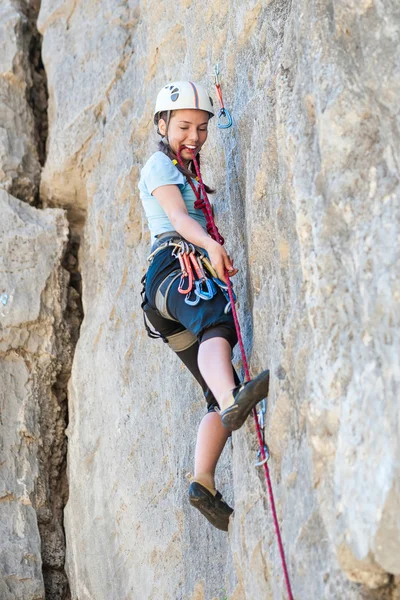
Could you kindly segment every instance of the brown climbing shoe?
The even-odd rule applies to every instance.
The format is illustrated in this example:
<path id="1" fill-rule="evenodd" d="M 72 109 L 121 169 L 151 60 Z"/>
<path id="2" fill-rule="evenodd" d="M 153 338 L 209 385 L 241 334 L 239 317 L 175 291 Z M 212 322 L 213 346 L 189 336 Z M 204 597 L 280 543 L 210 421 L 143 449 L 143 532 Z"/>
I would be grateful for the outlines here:
<path id="1" fill-rule="evenodd" d="M 228 429 L 232 431 L 239 429 L 243 425 L 251 411 L 258 403 L 268 396 L 269 382 L 269 371 L 265 370 L 255 378 L 234 388 L 231 393 L 234 400 L 233 404 L 220 413 L 223 425 Z"/>
<path id="2" fill-rule="evenodd" d="M 201 512 L 214 527 L 224 531 L 228 531 L 229 517 L 233 513 L 233 509 L 223 500 L 221 494 L 217 491 L 214 496 L 209 490 L 199 483 L 195 481 L 190 484 L 189 491 L 189 500 L 190 504 Z"/>

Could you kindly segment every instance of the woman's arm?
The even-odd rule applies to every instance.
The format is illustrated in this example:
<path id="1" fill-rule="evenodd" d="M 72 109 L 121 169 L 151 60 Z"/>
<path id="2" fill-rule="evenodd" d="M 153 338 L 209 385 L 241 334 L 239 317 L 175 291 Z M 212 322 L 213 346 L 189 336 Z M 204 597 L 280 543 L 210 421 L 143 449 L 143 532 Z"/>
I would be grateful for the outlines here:
<path id="1" fill-rule="evenodd" d="M 236 274 L 237 270 L 233 268 L 233 263 L 223 247 L 217 242 L 210 237 L 200 224 L 196 220 L 189 216 L 183 197 L 177 185 L 165 185 L 155 189 L 152 194 L 158 201 L 168 217 L 175 230 L 188 241 L 205 249 L 208 253 L 212 264 L 218 275 L 221 280 L 226 281 L 225 274 L 225 269 L 229 271 L 229 276 Z"/>

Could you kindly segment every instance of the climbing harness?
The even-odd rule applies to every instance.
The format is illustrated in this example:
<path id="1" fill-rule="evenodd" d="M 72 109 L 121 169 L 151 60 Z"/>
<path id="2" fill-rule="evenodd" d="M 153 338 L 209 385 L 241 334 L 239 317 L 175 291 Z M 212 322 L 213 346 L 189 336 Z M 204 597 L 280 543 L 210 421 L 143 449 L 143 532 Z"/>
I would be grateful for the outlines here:
<path id="1" fill-rule="evenodd" d="M 206 254 L 201 249 L 182 239 L 179 240 L 171 239 L 159 245 L 146 259 L 151 263 L 157 253 L 169 247 L 173 247 L 172 255 L 178 259 L 180 268 L 180 279 L 178 288 L 178 292 L 185 296 L 185 303 L 191 306 L 196 306 L 202 300 L 208 301 L 212 299 L 216 294 L 219 287 L 227 301 L 224 311 L 227 315 L 231 310 L 231 300 L 228 293 L 228 286 L 218 278 L 217 274 Z M 167 288 L 163 302 L 166 303 L 166 297 L 170 287 Z M 236 295 L 233 293 L 234 300 L 236 303 Z"/>
<path id="2" fill-rule="evenodd" d="M 149 325 L 148 320 L 146 317 L 146 311 L 150 308 L 148 302 L 146 295 L 145 289 L 146 283 L 146 273 L 141 280 L 142 287 L 141 294 L 141 306 L 144 324 L 147 334 L 151 339 L 162 339 L 164 343 L 168 343 L 168 339 L 163 335 L 157 331 L 153 330 Z"/>
<path id="3" fill-rule="evenodd" d="M 277 514 L 270 475 L 269 471 L 268 462 L 269 452 L 264 440 L 264 434 L 261 428 L 259 418 L 255 407 L 253 413 L 258 441 L 260 449 L 260 466 L 262 465 L 264 469 L 274 526 L 289 600 L 293 600 L 293 596 L 286 561 Z M 196 197 L 194 208 L 202 210 L 205 216 L 207 225 L 207 231 L 213 239 L 222 245 L 224 244 L 224 240 L 219 232 L 214 220 L 211 207 L 201 175 L 198 163 L 193 150 L 189 149 L 192 156 L 192 161 L 196 172 L 199 189 L 197 189 L 190 177 L 188 180 Z M 225 274 L 227 282 L 226 286 L 229 298 L 231 303 L 232 315 L 234 319 L 245 375 L 245 381 L 250 381 L 250 373 L 237 314 L 232 286 L 227 269 L 226 269 Z M 181 154 L 183 147 L 178 150 L 177 155 L 178 161 L 182 168 L 185 168 Z M 262 423 L 264 423 L 265 410 L 261 409 L 262 417 Z"/>
<path id="4" fill-rule="evenodd" d="M 217 124 L 218 128 L 222 129 L 226 129 L 231 127 L 233 122 L 229 110 L 225 107 L 223 99 L 222 94 L 221 86 L 219 82 L 219 64 L 217 63 L 214 67 L 214 76 L 216 92 L 219 100 L 220 108 L 218 115 L 218 119 Z M 227 121 L 221 121 L 224 117 Z"/>

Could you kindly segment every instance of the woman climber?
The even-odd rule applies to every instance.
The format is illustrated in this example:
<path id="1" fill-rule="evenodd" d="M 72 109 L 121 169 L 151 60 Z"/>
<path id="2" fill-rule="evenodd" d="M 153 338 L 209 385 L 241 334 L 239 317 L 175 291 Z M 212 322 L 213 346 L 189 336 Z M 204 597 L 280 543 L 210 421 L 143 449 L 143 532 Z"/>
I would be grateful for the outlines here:
<path id="1" fill-rule="evenodd" d="M 240 428 L 253 408 L 268 394 L 269 375 L 268 371 L 241 385 L 231 362 L 232 349 L 238 341 L 227 290 L 227 278 L 237 273 L 232 261 L 221 244 L 212 237 L 206 218 L 200 208 L 199 179 L 196 175 L 194 161 L 200 164 L 200 151 L 207 138 L 208 121 L 214 116 L 212 101 L 203 86 L 187 81 L 180 81 L 169 84 L 162 88 L 157 97 L 154 118 L 158 134 L 162 136 L 158 151 L 153 154 L 142 169 L 139 185 L 140 194 L 152 237 L 152 246 L 145 283 L 143 304 L 146 327 L 151 337 L 160 337 L 174 350 L 202 387 L 207 403 L 207 412 L 199 426 L 195 454 L 194 478 L 189 488 L 189 500 L 216 528 L 227 531 L 230 516 L 233 511 L 215 488 L 214 476 L 217 463 L 231 431 Z M 157 332 L 151 331 L 148 321 Z"/>

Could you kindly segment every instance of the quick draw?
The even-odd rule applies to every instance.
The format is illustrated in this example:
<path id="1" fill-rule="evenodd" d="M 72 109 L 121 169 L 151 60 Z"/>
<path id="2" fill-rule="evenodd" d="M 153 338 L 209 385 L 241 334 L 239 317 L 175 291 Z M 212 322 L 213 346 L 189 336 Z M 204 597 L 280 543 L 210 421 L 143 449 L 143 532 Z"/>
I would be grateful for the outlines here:
<path id="1" fill-rule="evenodd" d="M 226 315 L 231 309 L 231 300 L 229 296 L 227 284 L 220 280 L 216 272 L 206 254 L 192 244 L 182 240 L 178 242 L 167 242 L 158 247 L 148 258 L 149 263 L 154 258 L 155 254 L 168 247 L 173 247 L 172 255 L 178 259 L 181 271 L 181 275 L 178 290 L 180 294 L 185 295 L 185 303 L 192 306 L 196 305 L 202 300 L 208 301 L 212 299 L 220 288 L 227 301 L 224 311 Z M 237 298 L 234 294 L 234 302 Z"/>
<path id="2" fill-rule="evenodd" d="M 217 63 L 214 67 L 214 76 L 216 92 L 218 97 L 220 108 L 218 115 L 218 119 L 217 124 L 218 128 L 222 129 L 226 129 L 231 127 L 233 122 L 229 110 L 225 107 L 222 94 L 221 86 L 219 82 L 219 64 Z M 226 119 L 226 121 L 222 121 L 222 119 Z"/>

